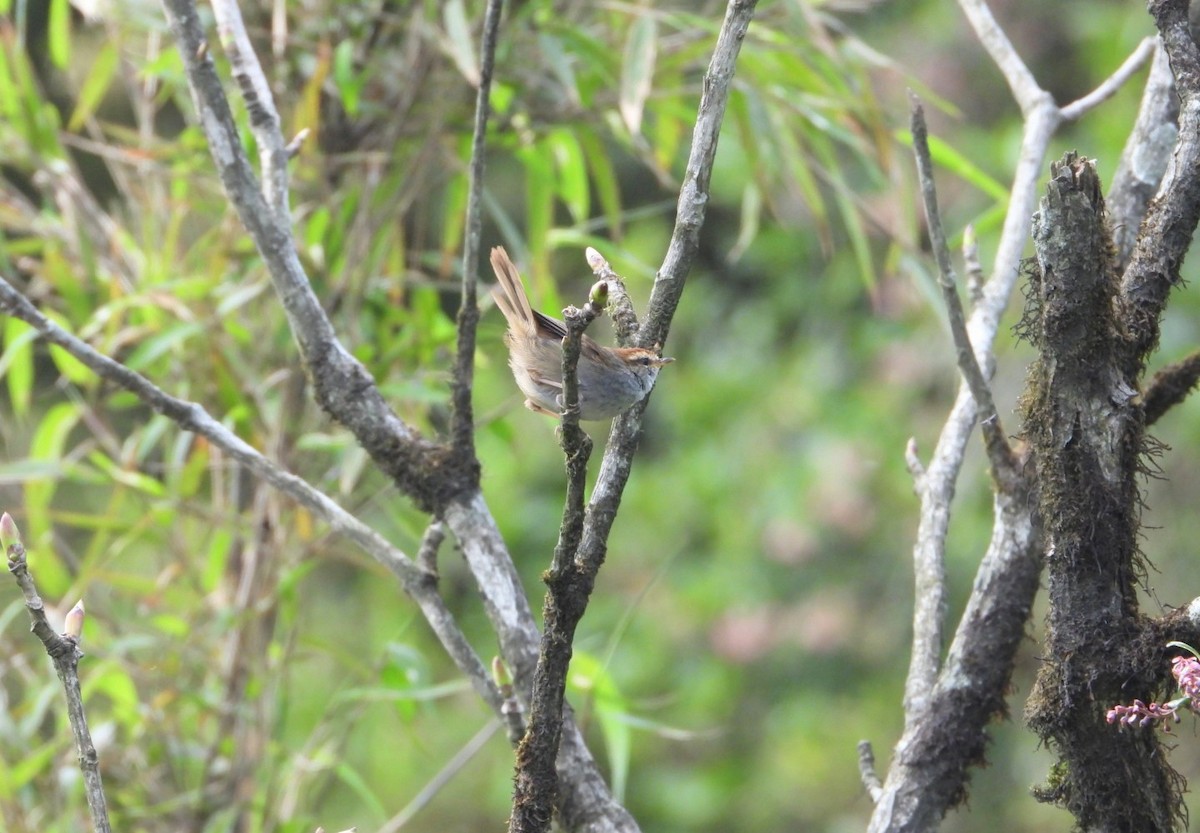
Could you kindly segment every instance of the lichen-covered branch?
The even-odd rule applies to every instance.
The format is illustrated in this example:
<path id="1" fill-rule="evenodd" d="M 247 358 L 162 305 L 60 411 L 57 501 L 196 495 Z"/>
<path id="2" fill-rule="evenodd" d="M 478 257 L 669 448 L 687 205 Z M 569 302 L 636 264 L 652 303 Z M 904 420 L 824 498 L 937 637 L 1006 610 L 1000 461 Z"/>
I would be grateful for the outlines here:
<path id="1" fill-rule="evenodd" d="M 1046 534 L 1049 606 L 1043 664 L 1027 705 L 1028 723 L 1059 756 L 1062 764 L 1052 782 L 1038 792 L 1040 799 L 1060 804 L 1075 814 L 1079 828 L 1148 833 L 1172 831 L 1182 818 L 1182 781 L 1166 761 L 1159 740 L 1151 733 L 1121 733 L 1108 728 L 1103 713 L 1112 704 L 1134 696 L 1148 699 L 1161 681 L 1161 672 L 1139 675 L 1135 669 L 1145 636 L 1137 601 L 1139 504 L 1138 479 L 1145 447 L 1143 415 L 1136 395 L 1140 366 L 1112 304 L 1120 288 L 1097 172 L 1093 162 L 1069 153 L 1055 166 L 1033 228 L 1038 268 L 1031 276 L 1025 332 L 1039 350 L 1022 403 L 1024 430 L 1033 451 Z"/>
<path id="2" fill-rule="evenodd" d="M 976 575 L 975 586 L 947 657 L 939 667 L 936 655 L 923 645 L 919 663 L 915 656 L 904 700 L 905 727 L 880 792 L 871 792 L 876 804 L 869 828 L 873 832 L 931 829 L 943 815 L 965 797 L 970 767 L 981 762 L 987 724 L 1005 709 L 1002 696 L 1036 591 L 1042 562 L 1042 540 L 1036 489 L 1017 468 L 996 485 L 992 541 Z M 1007 212 L 989 278 L 969 282 L 972 305 L 965 329 L 983 378 L 990 378 L 995 366 L 993 344 L 1017 282 L 1046 151 L 1053 134 L 1066 118 L 1077 118 L 1105 99 L 1150 54 L 1144 44 L 1093 93 L 1062 109 L 1039 84 L 995 19 L 984 0 L 958 0 L 974 32 L 1007 81 L 1025 121 Z M 978 410 L 969 385 L 964 381 L 927 464 L 920 461 L 911 442 L 906 457 L 921 504 L 914 554 L 919 595 L 943 568 L 952 501 Z M 914 611 L 914 629 L 922 628 L 921 620 L 938 613 L 926 605 Z M 1023 462 L 1028 451 L 1017 448 L 1014 457 Z"/>

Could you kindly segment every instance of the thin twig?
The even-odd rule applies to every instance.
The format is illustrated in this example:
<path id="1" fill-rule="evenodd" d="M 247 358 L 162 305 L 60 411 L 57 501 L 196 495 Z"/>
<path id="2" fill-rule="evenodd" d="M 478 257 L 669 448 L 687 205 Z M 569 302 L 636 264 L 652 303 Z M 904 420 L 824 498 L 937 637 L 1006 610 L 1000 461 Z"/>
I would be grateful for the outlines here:
<path id="1" fill-rule="evenodd" d="M 963 258 L 968 294 L 972 307 L 980 303 L 983 297 L 984 273 L 979 254 L 978 239 L 973 225 L 969 224 L 964 228 L 963 237 Z"/>
<path id="2" fill-rule="evenodd" d="M 475 430 L 472 401 L 477 326 L 479 318 L 477 299 L 477 266 L 480 246 L 482 193 L 486 160 L 485 147 L 486 130 L 490 113 L 489 101 L 503 0 L 489 0 L 486 9 L 480 46 L 480 83 L 477 91 L 469 173 L 465 236 L 463 248 L 460 307 L 457 319 L 457 350 L 452 389 L 452 417 L 451 442 L 456 454 L 468 459 L 475 457 L 474 435 Z"/>
<path id="3" fill-rule="evenodd" d="M 49 623 L 44 606 L 28 568 L 25 549 L 15 524 L 9 514 L 5 513 L 0 518 L 0 537 L 6 550 L 8 567 L 22 593 L 32 624 L 32 631 L 42 643 L 56 670 L 64 689 L 68 716 L 76 744 L 79 765 L 83 774 L 86 798 L 92 819 L 93 833 L 110 833 L 111 829 L 107 813 L 106 800 L 99 765 L 99 758 L 88 727 L 78 673 L 78 663 L 83 654 L 78 645 L 83 622 L 82 603 L 76 605 L 68 615 L 63 634 L 56 633 Z"/>
<path id="4" fill-rule="evenodd" d="M 378 829 L 377 833 L 397 833 L 423 809 L 430 804 L 438 794 L 483 748 L 500 727 L 500 723 L 493 719 L 487 722 L 473 737 L 465 743 L 409 802 L 404 808 Z"/>
<path id="5" fill-rule="evenodd" d="M 857 746 L 860 778 L 872 801 L 877 802 L 883 794 L 883 786 L 875 767 L 875 758 L 871 742 L 862 739 Z"/>
<path id="6" fill-rule="evenodd" d="M 906 444 L 905 453 L 906 467 L 914 481 L 914 490 L 919 496 L 924 488 L 923 482 L 926 475 L 926 470 L 920 458 L 916 438 L 910 437 Z"/>
<path id="7" fill-rule="evenodd" d="M 921 104 L 915 93 L 910 92 L 912 140 L 930 239 L 939 273 L 939 283 L 947 310 L 947 317 L 955 347 L 958 367 L 977 405 L 977 411 L 989 456 L 998 478 L 1002 480 L 1012 475 L 1012 453 L 1004 434 L 988 382 L 979 364 L 967 330 L 964 310 L 958 294 L 956 277 L 938 207 L 932 160 L 928 144 L 928 133 Z"/>
<path id="8" fill-rule="evenodd" d="M 439 520 L 434 520 L 427 527 L 418 550 L 416 562 L 427 574 L 438 577 L 438 566 L 437 562 L 438 552 L 445 537 L 445 524 Z"/>
<path id="9" fill-rule="evenodd" d="M 1011 471 L 1011 452 L 1003 435 L 989 387 L 977 361 L 966 327 L 964 312 L 958 295 L 954 271 L 938 208 L 926 127 L 923 110 L 915 94 L 910 93 L 912 139 L 930 240 L 939 271 L 939 283 L 945 303 L 960 372 L 977 406 L 988 451 L 999 481 Z M 914 553 L 914 577 L 915 585 L 912 648 L 904 698 L 907 704 L 917 704 L 932 688 L 940 671 L 946 611 L 946 579 L 944 546 L 915 548 Z"/>
<path id="10" fill-rule="evenodd" d="M 1063 118 L 1067 120 L 1075 120 L 1114 96 L 1124 84 L 1150 60 L 1156 47 L 1156 38 L 1146 36 L 1138 46 L 1117 69 L 1091 92 L 1071 103 L 1060 108 Z"/>
<path id="11" fill-rule="evenodd" d="M 964 13 L 980 41 L 1007 82 L 1015 100 L 1027 118 L 1032 110 L 1041 106 L 1044 101 L 1051 100 L 1049 94 L 1039 86 L 1036 79 L 996 20 L 985 0 L 958 0 L 958 5 Z"/>
<path id="12" fill-rule="evenodd" d="M 501 657 L 496 656 L 492 661 L 492 676 L 504 701 L 501 714 L 509 741 L 515 747 L 521 742 L 526 732 L 526 725 L 524 721 L 524 712 L 517 696 L 511 672 Z"/>

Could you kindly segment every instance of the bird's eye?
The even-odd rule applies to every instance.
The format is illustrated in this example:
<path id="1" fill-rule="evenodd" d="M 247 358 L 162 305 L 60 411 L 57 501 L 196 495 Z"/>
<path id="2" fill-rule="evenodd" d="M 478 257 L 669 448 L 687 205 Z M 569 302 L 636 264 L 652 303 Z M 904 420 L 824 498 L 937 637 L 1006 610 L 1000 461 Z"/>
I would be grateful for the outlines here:
<path id="1" fill-rule="evenodd" d="M 650 366 L 651 362 L 649 357 L 644 356 L 639 359 L 639 363 L 643 366 Z"/>

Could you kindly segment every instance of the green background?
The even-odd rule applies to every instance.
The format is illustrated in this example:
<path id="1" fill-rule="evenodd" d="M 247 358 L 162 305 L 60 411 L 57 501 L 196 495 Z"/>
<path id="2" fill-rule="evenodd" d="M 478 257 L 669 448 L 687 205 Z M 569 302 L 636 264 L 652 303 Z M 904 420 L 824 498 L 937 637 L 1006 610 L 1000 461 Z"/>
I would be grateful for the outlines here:
<path id="1" fill-rule="evenodd" d="M 926 459 L 956 392 L 957 376 L 923 238 L 905 136 L 908 86 L 925 98 L 933 134 L 952 148 L 937 168 L 944 220 L 957 245 L 972 222 L 988 268 L 1020 139 L 1020 112 L 960 13 L 951 3 L 820 4 L 763 1 L 745 44 L 718 156 L 701 249 L 664 351 L 679 360 L 662 373 L 595 597 L 579 631 L 570 697 L 610 778 L 645 831 L 862 830 L 871 808 L 857 775 L 856 742 L 872 741 L 882 774 L 900 729 L 912 610 L 911 553 L 919 510 L 903 455 L 911 436 Z M 389 574 L 208 446 L 31 339 L 23 324 L 1 322 L 0 503 L 21 525 L 44 596 L 88 605 L 82 676 L 113 815 L 124 830 L 252 830 L 377 829 L 411 800 L 490 719 Z M 0 269 L 64 325 L 215 416 L 347 506 L 411 554 L 427 522 L 377 473 L 344 432 L 308 401 L 293 345 L 258 258 L 222 198 L 159 8 L 131 1 L 92 21 L 58 1 L 0 4 L 0 148 L 4 153 Z M 288 4 L 288 37 L 271 53 L 269 8 L 242 4 L 275 86 L 286 133 L 317 127 L 293 164 L 292 204 L 302 260 L 340 335 L 407 419 L 431 434 L 446 425 L 479 2 L 324 3 Z M 718 4 L 528 2 L 508 10 L 498 55 L 483 245 L 507 245 L 544 311 L 582 300 L 590 279 L 581 247 L 595 245 L 625 277 L 640 309 L 665 250 L 701 79 L 722 11 Z M 86 816 L 56 679 L 26 627 L 16 587 L 0 581 L 0 825 L 12 832 L 81 830 Z M 499 313 L 487 309 L 480 331 L 475 398 L 484 493 L 535 602 L 556 536 L 564 477 L 552 421 L 524 410 L 506 367 Z M 1064 104 L 1091 90 L 1153 29 L 1137 3 L 1007 4 L 994 11 L 1042 85 Z M 1146 612 L 1191 600 L 1199 408 L 1189 401 L 1158 424 L 1160 475 L 1145 482 Z M 1022 727 L 1021 708 L 1038 664 L 1039 608 L 985 769 L 973 773 L 969 809 L 950 814 L 944 829 L 1065 830 L 1069 817 L 1028 797 L 1053 760 Z M 499 830 L 508 813 L 512 752 L 498 732 L 406 826 L 418 831 Z M 957 489 L 947 555 L 953 625 L 990 532 L 990 493 L 977 440 Z M 1144 71 L 1112 100 L 1056 136 L 1047 161 L 1078 149 L 1110 179 L 1138 103 Z M 440 556 L 443 592 L 481 655 L 496 652 L 471 579 L 449 542 Z M 1020 433 L 1013 409 L 1031 352 L 1012 337 L 1019 296 L 1001 328 L 995 391 L 1006 431 Z M 1195 291 L 1184 288 L 1169 307 L 1159 363 L 1179 359 L 1197 343 Z M 1187 775 L 1198 771 L 1196 728 L 1185 718 L 1171 757 Z M 75 199 L 55 175 L 67 161 L 95 200 Z M 247 669 L 230 703 L 230 656 Z M 118 231 L 99 238 L 87 223 L 108 216 Z M 215 790 L 233 772 L 240 790 Z"/>

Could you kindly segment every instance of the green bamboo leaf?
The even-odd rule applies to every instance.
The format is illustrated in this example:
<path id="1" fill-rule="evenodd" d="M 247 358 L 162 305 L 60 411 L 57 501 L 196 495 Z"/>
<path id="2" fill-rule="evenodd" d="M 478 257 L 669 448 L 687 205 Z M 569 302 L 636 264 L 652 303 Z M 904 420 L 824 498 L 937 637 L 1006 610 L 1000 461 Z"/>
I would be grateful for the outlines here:
<path id="1" fill-rule="evenodd" d="M 55 477 L 26 482 L 24 487 L 25 507 L 29 528 L 25 536 L 27 543 L 32 541 L 31 560 L 37 559 L 38 580 L 44 592 L 51 594 L 61 593 L 70 582 L 70 576 L 54 552 L 47 546 L 51 539 L 52 518 L 50 510 L 60 479 Z M 31 462 L 40 461 L 50 466 L 61 466 L 63 462 L 65 445 L 79 418 L 79 406 L 71 402 L 64 402 L 51 407 L 37 422 L 37 427 L 31 442 L 29 455 Z"/>
<path id="2" fill-rule="evenodd" d="M 106 475 L 112 482 L 126 486 L 154 497 L 163 497 L 166 493 L 165 488 L 161 482 L 156 479 L 135 470 L 129 469 L 117 463 L 101 451 L 94 451 L 88 455 L 88 460 Z"/>
<path id="3" fill-rule="evenodd" d="M 587 167 L 582 147 L 571 130 L 559 128 L 545 138 L 557 168 L 558 194 L 576 223 L 584 223 L 590 217 L 590 192 Z"/>
<path id="4" fill-rule="evenodd" d="M 30 749 L 23 749 L 14 766 L 9 767 L 0 758 L 0 798 L 11 800 L 16 792 L 24 789 L 37 777 L 51 771 L 53 761 L 59 753 L 59 744 L 57 739 Z"/>
<path id="5" fill-rule="evenodd" d="M 68 122 L 67 129 L 71 131 L 78 131 L 89 117 L 94 114 L 107 93 L 119 65 L 119 51 L 115 44 L 110 42 L 104 45 L 97 55 L 79 91 L 75 107 Z"/>
<path id="6" fill-rule="evenodd" d="M 171 448 L 170 457 L 171 464 L 167 472 L 167 485 L 170 495 L 177 499 L 184 499 L 196 496 L 208 473 L 208 468 L 212 461 L 208 449 L 208 443 L 189 433 L 180 432 L 176 436 Z"/>
<path id="7" fill-rule="evenodd" d="M 353 116 L 358 113 L 361 94 L 364 80 L 355 67 L 355 46 L 354 41 L 348 39 L 341 42 L 335 48 L 333 55 L 332 77 L 334 84 L 340 95 L 342 104 L 348 115 Z"/>
<path id="8" fill-rule="evenodd" d="M 358 796 L 363 805 L 361 809 L 374 814 L 376 819 L 387 819 L 389 814 L 380 798 L 369 786 L 357 769 L 347 763 L 342 757 L 334 768 L 338 777 L 352 792 Z"/>
<path id="9" fill-rule="evenodd" d="M 610 157 L 602 141 L 593 130 L 584 128 L 579 130 L 575 134 L 587 163 L 599 202 L 611 234 L 615 238 L 620 238 L 622 233 L 622 212 L 619 182 Z"/>
<path id="10" fill-rule="evenodd" d="M 611 770 L 610 778 L 614 795 L 620 800 L 625 792 L 632 753 L 632 734 L 628 721 L 622 718 L 630 711 L 631 705 L 602 661 L 593 654 L 577 650 L 572 659 L 568 680 L 569 687 L 591 701 L 603 732 Z"/>
<path id="11" fill-rule="evenodd" d="M 446 31 L 446 44 L 448 53 L 466 79 L 474 88 L 480 84 L 480 73 L 476 60 L 476 48 L 471 32 L 463 0 L 449 0 L 443 6 L 443 20 Z"/>
<path id="12" fill-rule="evenodd" d="M 20 319 L 9 317 L 5 319 L 3 334 L 4 351 L 0 358 L 0 374 L 5 378 L 14 414 L 23 418 L 29 411 L 32 393 L 34 371 L 33 360 L 33 343 L 37 337 L 37 331 Z"/>
<path id="13" fill-rule="evenodd" d="M 548 233 L 553 223 L 553 196 L 555 192 L 554 174 L 552 162 L 538 149 L 530 147 L 521 149 L 518 156 L 524 167 L 526 176 L 526 228 L 535 275 L 544 275 L 548 273 L 547 248 Z"/>
<path id="14" fill-rule="evenodd" d="M 61 374 L 71 383 L 83 387 L 89 387 L 95 384 L 98 379 L 95 373 L 78 359 L 63 348 L 52 344 L 48 349 L 50 357 Z M 45 314 L 52 321 L 68 332 L 74 328 L 71 322 L 64 316 L 53 310 L 46 310 Z"/>
<path id="15" fill-rule="evenodd" d="M 197 322 L 187 322 L 174 325 L 143 341 L 132 353 L 126 362 L 127 367 L 134 370 L 142 370 L 166 353 L 190 339 L 205 332 L 205 326 Z"/>
<path id="16" fill-rule="evenodd" d="M 445 188 L 443 203 L 442 237 L 441 246 L 444 253 L 457 252 L 465 234 L 466 206 L 469 193 L 469 183 L 467 175 L 463 173 L 451 177 Z"/>
<path id="17" fill-rule="evenodd" d="M 60 69 L 66 69 L 70 59 L 70 17 L 71 13 L 69 0 L 51 0 L 48 16 L 47 33 L 47 44 L 49 56 L 54 65 Z"/>
<path id="18" fill-rule="evenodd" d="M 61 465 L 56 461 L 36 460 L 26 458 L 5 462 L 0 462 L 0 485 L 17 485 L 32 481 L 44 480 L 57 478 L 62 476 L 63 472 Z"/>
<path id="19" fill-rule="evenodd" d="M 556 36 L 543 32 L 538 34 L 538 43 L 542 53 L 546 60 L 552 73 L 558 81 L 562 90 L 570 102 L 577 107 L 582 108 L 590 105 L 590 95 L 587 103 L 583 100 L 572 62 L 564 50 L 562 41 Z"/>
<path id="20" fill-rule="evenodd" d="M 931 158 L 935 164 L 947 170 L 973 185 L 997 201 L 1007 203 L 1009 196 L 1008 188 L 985 172 L 965 156 L 938 137 L 932 135 L 928 136 Z M 907 131 L 896 131 L 895 136 L 904 145 L 911 148 L 912 144 L 911 134 Z"/>
<path id="21" fill-rule="evenodd" d="M 619 110 L 626 128 L 633 134 L 640 133 L 645 103 L 651 90 L 657 53 L 657 22 L 652 14 L 646 13 L 637 18 L 631 28 L 625 44 L 619 98 Z"/>
<path id="22" fill-rule="evenodd" d="M 753 242 L 759 232 L 763 203 L 762 192 L 755 181 L 751 180 L 745 185 L 741 204 L 740 223 L 738 236 L 728 255 L 728 261 L 733 262 L 739 259 Z"/>
<path id="23" fill-rule="evenodd" d="M 136 685 L 130 675 L 119 662 L 108 660 L 99 663 L 90 669 L 82 691 L 85 701 L 99 694 L 104 695 L 108 708 L 120 725 L 131 729 L 142 723 L 141 711 L 143 704 L 138 694 Z"/>
<path id="24" fill-rule="evenodd" d="M 233 536 L 230 531 L 218 528 L 212 528 L 203 562 L 201 584 L 206 592 L 211 592 L 219 587 L 226 574 L 226 568 L 230 555 L 233 550 Z"/>
<path id="25" fill-rule="evenodd" d="M 64 349 L 56 345 L 49 345 L 49 354 L 60 374 L 71 383 L 80 386 L 93 386 L 98 379 L 94 372 L 74 356 Z"/>
<path id="26" fill-rule="evenodd" d="M 0 49 L 0 113 L 7 122 L 13 122 L 19 117 L 20 109 L 20 99 L 10 61 L 10 53 L 4 49 Z"/>

